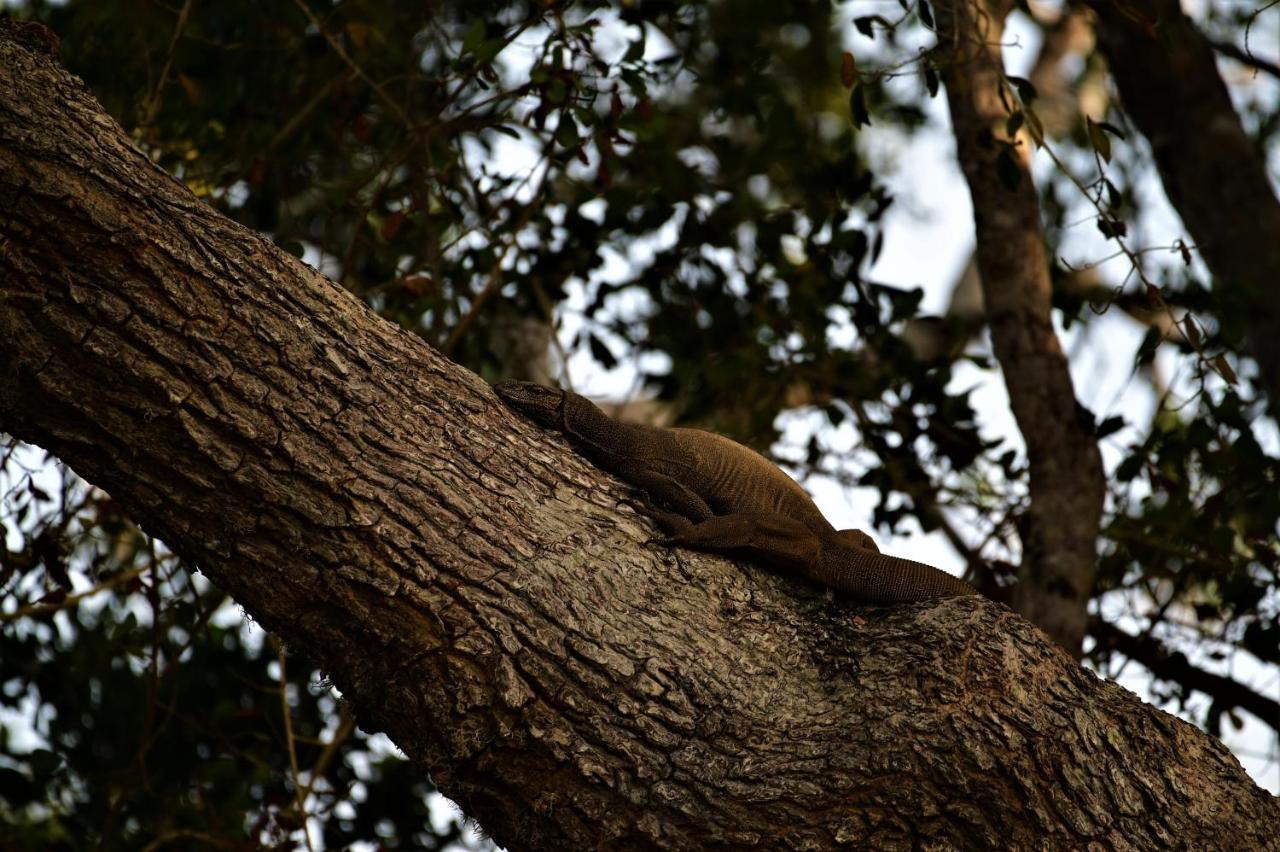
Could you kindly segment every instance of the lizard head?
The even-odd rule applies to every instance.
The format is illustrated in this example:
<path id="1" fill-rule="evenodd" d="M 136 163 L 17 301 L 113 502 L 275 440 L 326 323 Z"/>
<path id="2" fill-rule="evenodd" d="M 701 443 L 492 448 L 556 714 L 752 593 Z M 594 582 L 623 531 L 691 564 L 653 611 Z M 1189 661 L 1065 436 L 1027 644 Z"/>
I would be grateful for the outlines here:
<path id="1" fill-rule="evenodd" d="M 855 529 L 837 530 L 837 537 L 844 543 L 856 549 L 869 550 L 875 552 L 879 552 L 878 547 L 870 535 L 863 531 Z"/>
<path id="2" fill-rule="evenodd" d="M 517 381 L 503 381 L 493 385 L 494 392 L 511 408 L 523 414 L 542 426 L 549 428 L 561 428 L 563 417 L 562 410 L 565 397 L 565 391 L 531 382 Z"/>

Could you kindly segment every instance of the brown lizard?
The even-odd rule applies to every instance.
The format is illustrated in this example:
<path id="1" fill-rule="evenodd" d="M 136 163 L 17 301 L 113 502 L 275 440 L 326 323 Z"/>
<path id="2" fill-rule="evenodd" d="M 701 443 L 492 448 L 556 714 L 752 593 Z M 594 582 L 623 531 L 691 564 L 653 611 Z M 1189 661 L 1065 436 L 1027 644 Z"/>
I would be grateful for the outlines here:
<path id="1" fill-rule="evenodd" d="M 646 510 L 667 534 L 661 543 L 752 557 L 873 603 L 908 602 L 943 596 L 977 594 L 969 584 L 929 565 L 880 553 L 869 535 L 859 530 L 835 530 L 802 487 L 774 464 L 748 448 L 716 433 L 690 428 L 660 428 L 626 424 L 611 419 L 594 404 L 577 394 L 528 382 L 500 382 L 493 388 L 508 406 L 545 427 L 560 431 L 595 465 L 647 493 L 651 504 Z"/>

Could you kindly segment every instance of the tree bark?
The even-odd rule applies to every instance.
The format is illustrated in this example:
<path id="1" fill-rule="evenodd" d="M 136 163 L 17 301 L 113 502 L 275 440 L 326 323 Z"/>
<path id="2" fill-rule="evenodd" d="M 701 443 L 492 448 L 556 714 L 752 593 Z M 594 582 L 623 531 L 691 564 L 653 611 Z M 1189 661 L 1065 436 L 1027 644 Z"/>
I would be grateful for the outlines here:
<path id="1" fill-rule="evenodd" d="M 1012 2 L 983 3 L 978 0 L 945 0 L 936 3 L 938 38 L 959 162 L 969 185 L 974 210 L 977 264 L 995 355 L 1000 362 L 1013 412 L 1026 444 L 1030 471 L 1030 501 L 1021 529 L 1023 551 L 1013 605 L 1072 653 L 1080 653 L 1095 576 L 1097 538 L 1106 484 L 1091 415 L 1077 403 L 1067 361 L 1052 325 L 1049 267 L 1040 226 L 1038 202 L 1025 156 L 1013 154 L 1004 129 L 1010 111 L 999 94 L 1005 85 L 1001 55 L 1003 24 Z M 1015 171 L 1017 186 L 1001 176 L 1001 155 L 1005 169 Z"/>
<path id="2" fill-rule="evenodd" d="M 1088 0 L 1096 13 L 1098 40 L 1121 96 L 1125 110 L 1148 140 L 1167 195 L 1186 225 L 1224 300 L 1236 303 L 1245 324 L 1245 343 L 1260 369 L 1259 385 L 1267 391 L 1270 410 L 1280 416 L 1280 248 L 1280 204 L 1267 173 L 1265 160 L 1244 130 L 1217 69 L 1212 48 L 1176 0 Z"/>
<path id="3" fill-rule="evenodd" d="M 1024 619 L 977 597 L 876 610 L 833 603 L 820 591 L 749 566 L 644 545 L 652 528 L 616 505 L 620 487 L 552 437 L 511 415 L 477 378 L 371 312 L 334 283 L 208 208 L 149 162 L 52 57 L 23 48 L 0 30 L 0 372 L 0 428 L 46 447 L 110 493 L 148 529 L 224 587 L 258 620 L 324 667 L 370 729 L 382 729 L 499 842 L 514 849 L 760 847 L 764 848 L 1065 846 L 1275 848 L 1280 805 L 1253 784 L 1222 744 L 1083 670 Z"/>

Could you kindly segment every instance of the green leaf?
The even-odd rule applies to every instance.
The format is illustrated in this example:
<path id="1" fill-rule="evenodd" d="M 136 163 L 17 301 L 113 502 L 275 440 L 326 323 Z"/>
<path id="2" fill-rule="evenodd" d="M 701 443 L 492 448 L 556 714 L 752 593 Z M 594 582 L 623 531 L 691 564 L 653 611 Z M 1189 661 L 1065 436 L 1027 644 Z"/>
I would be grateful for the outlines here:
<path id="1" fill-rule="evenodd" d="M 1004 146 L 997 156 L 996 164 L 998 177 L 1002 185 L 1011 192 L 1018 189 L 1023 179 L 1022 166 L 1012 146 Z"/>
<path id="2" fill-rule="evenodd" d="M 1212 365 L 1216 372 L 1229 384 L 1235 386 L 1238 382 L 1238 378 L 1228 362 L 1224 354 L 1220 353 L 1213 358 Z"/>
<path id="3" fill-rule="evenodd" d="M 1127 226 L 1125 222 L 1110 216 L 1103 215 L 1098 217 L 1096 223 L 1099 230 L 1103 235 L 1109 239 L 1122 237 L 1127 234 Z"/>
<path id="4" fill-rule="evenodd" d="M 1135 364 L 1139 366 L 1150 364 L 1153 360 L 1157 349 L 1163 339 L 1163 335 L 1160 329 L 1153 325 L 1147 331 L 1135 355 Z"/>
<path id="5" fill-rule="evenodd" d="M 478 17 L 469 29 L 462 43 L 461 51 L 462 55 L 474 53 L 479 46 L 484 42 L 487 31 L 486 20 L 482 17 Z"/>
<path id="6" fill-rule="evenodd" d="M 932 30 L 936 29 L 933 13 L 928 3 L 924 0 L 919 0 L 917 9 L 921 22 L 927 27 Z"/>
<path id="7" fill-rule="evenodd" d="M 1091 145 L 1097 153 L 1105 162 L 1110 163 L 1112 153 L 1110 140 L 1106 133 L 1098 124 L 1094 123 L 1091 119 L 1087 119 L 1087 130 Z"/>
<path id="8" fill-rule="evenodd" d="M 576 147 L 579 143 L 580 138 L 578 128 L 571 114 L 564 110 L 560 115 L 560 120 L 555 132 L 556 141 L 566 148 Z"/>
<path id="9" fill-rule="evenodd" d="M 1128 457 L 1116 468 L 1115 475 L 1116 480 L 1122 482 L 1128 482 L 1133 480 L 1142 471 L 1144 464 L 1144 460 L 1143 456 L 1135 454 Z"/>
<path id="10" fill-rule="evenodd" d="M 1019 98 L 1024 105 L 1030 103 L 1036 99 L 1038 95 L 1036 88 L 1030 81 L 1025 78 L 1014 76 L 1007 76 L 1007 80 L 1014 86 Z"/>
<path id="11" fill-rule="evenodd" d="M 490 63 L 507 45 L 506 41 L 500 38 L 486 40 L 474 50 L 474 54 L 476 62 L 482 65 Z"/>
<path id="12" fill-rule="evenodd" d="M 1025 114 L 1021 111 L 1017 111 L 1010 114 L 1006 122 L 1006 133 L 1011 139 L 1015 137 L 1025 121 Z"/>
<path id="13" fill-rule="evenodd" d="M 617 366 L 618 361 L 608 346 L 596 334 L 588 334 L 588 340 L 589 348 L 592 355 L 601 365 L 605 370 L 610 370 Z"/>
<path id="14" fill-rule="evenodd" d="M 1109 207 L 1114 210 L 1120 208 L 1123 204 L 1123 197 L 1119 191 L 1110 180 L 1103 178 L 1104 186 L 1107 192 Z"/>
<path id="15" fill-rule="evenodd" d="M 1188 341 L 1192 347 L 1199 348 L 1201 341 L 1201 335 L 1197 325 L 1192 316 L 1188 313 L 1184 318 L 1181 324 Z"/>
<path id="16" fill-rule="evenodd" d="M 1115 126 L 1107 122 L 1103 121 L 1104 122 L 1096 122 L 1097 126 L 1107 132 L 1123 140 L 1127 139 L 1126 135 L 1119 129 Z"/>
<path id="17" fill-rule="evenodd" d="M 112 642 L 116 642 L 126 638 L 137 628 L 137 617 L 133 612 L 129 612 L 122 620 L 112 625 L 109 631 L 109 638 Z"/>
<path id="18" fill-rule="evenodd" d="M 934 68 L 930 66 L 925 66 L 924 73 L 925 85 L 930 97 L 934 97 L 938 94 L 940 83 L 939 76 Z"/>
<path id="19" fill-rule="evenodd" d="M 62 758 L 55 752 L 45 749 L 36 749 L 26 756 L 33 773 L 37 778 L 53 774 L 62 765 Z"/>
<path id="20" fill-rule="evenodd" d="M 640 27 L 640 37 L 636 40 L 631 42 L 624 56 L 622 61 L 628 63 L 640 62 L 643 58 L 646 48 L 646 35 L 647 31 L 645 27 Z"/>
<path id="21" fill-rule="evenodd" d="M 545 96 L 547 101 L 555 105 L 561 105 L 568 99 L 568 88 L 564 80 L 559 77 L 553 77 L 547 85 L 545 91 Z"/>
<path id="22" fill-rule="evenodd" d="M 850 94 L 850 107 L 853 123 L 856 128 L 871 124 L 865 100 L 865 93 L 863 85 L 855 85 Z"/>
<path id="23" fill-rule="evenodd" d="M 1098 424 L 1095 430 L 1095 437 L 1100 440 L 1120 430 L 1126 425 L 1124 417 L 1120 415 L 1115 415 L 1104 420 Z"/>

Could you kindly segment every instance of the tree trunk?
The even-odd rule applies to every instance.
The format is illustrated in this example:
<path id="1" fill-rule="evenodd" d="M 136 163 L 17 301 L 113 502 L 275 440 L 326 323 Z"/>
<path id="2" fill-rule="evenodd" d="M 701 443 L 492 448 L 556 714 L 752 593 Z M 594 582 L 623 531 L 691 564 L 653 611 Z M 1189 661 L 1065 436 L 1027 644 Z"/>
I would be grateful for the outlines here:
<path id="1" fill-rule="evenodd" d="M 1245 317 L 1245 342 L 1260 369 L 1259 384 L 1266 391 L 1271 411 L 1280 416 L 1280 228 L 1280 204 L 1269 179 L 1264 158 L 1246 134 L 1218 71 L 1212 48 L 1176 0 L 1088 0 L 1098 17 L 1097 36 L 1127 113 L 1148 140 L 1167 195 L 1189 231 L 1223 299 L 1243 306 L 1239 313 Z"/>
<path id="2" fill-rule="evenodd" d="M 1023 551 L 1013 605 L 1072 653 L 1080 654 L 1097 564 L 1097 538 L 1106 484 L 1092 416 L 1077 403 L 1066 359 L 1052 324 L 1049 266 L 1040 226 L 1038 203 L 1025 155 L 1014 152 L 1004 128 L 1010 113 L 999 93 L 1005 85 L 1000 48 L 1004 22 L 1013 2 L 983 3 L 979 0 L 943 0 L 936 4 L 940 58 L 945 64 L 947 97 L 961 166 L 969 186 L 974 208 L 977 264 L 994 351 L 1000 363 L 1015 418 L 1026 443 L 1030 473 L 1028 512 L 1020 529 Z"/>
<path id="3" fill-rule="evenodd" d="M 463 808 L 512 849 L 620 847 L 1058 846 L 1275 848 L 1280 805 L 1253 784 L 1221 743 L 1081 669 L 1024 619 L 977 597 L 883 609 L 854 609 L 794 580 L 713 558 L 647 546 L 648 525 L 615 505 L 621 488 L 553 437 L 510 415 L 482 383 L 276 247 L 213 212 L 139 153 L 73 77 L 0 30 L 0 420 L 0 428 L 50 449 L 111 494 L 147 528 L 229 591 L 257 619 L 322 665 L 372 729 L 383 729 Z"/>

